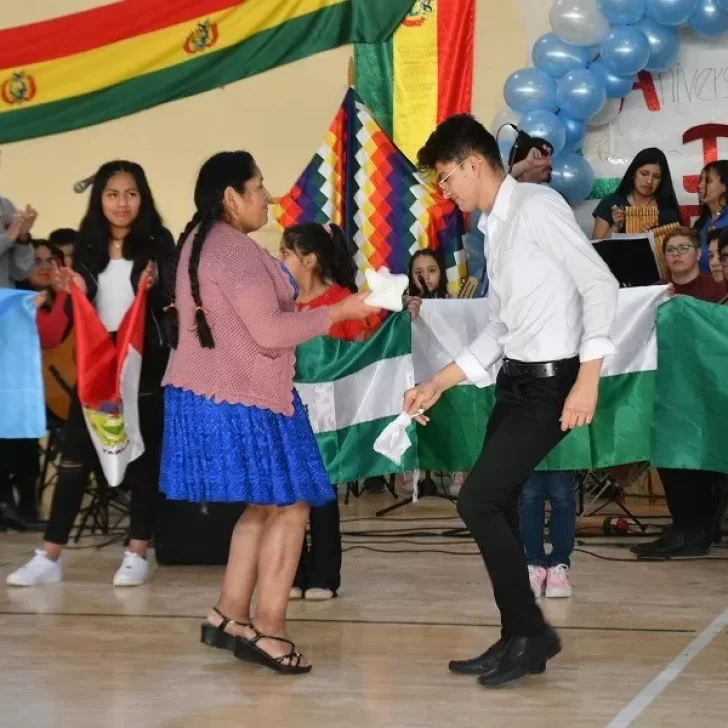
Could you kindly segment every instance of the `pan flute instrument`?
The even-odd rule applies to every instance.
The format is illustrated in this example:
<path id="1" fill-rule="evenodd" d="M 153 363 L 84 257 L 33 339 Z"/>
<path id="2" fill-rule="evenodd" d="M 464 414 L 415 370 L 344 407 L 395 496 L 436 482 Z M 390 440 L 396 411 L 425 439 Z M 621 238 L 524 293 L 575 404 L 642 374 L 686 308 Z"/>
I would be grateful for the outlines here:
<path id="1" fill-rule="evenodd" d="M 468 299 L 473 297 L 476 291 L 478 286 L 478 279 L 472 276 L 462 282 L 461 287 L 457 295 L 457 298 L 464 299 Z"/>
<path id="2" fill-rule="evenodd" d="M 659 209 L 655 206 L 629 206 L 625 208 L 625 232 L 629 234 L 641 233 L 647 228 L 653 228 L 657 226 L 659 222 Z"/>
<path id="3" fill-rule="evenodd" d="M 664 252 L 664 239 L 669 232 L 681 226 L 680 222 L 675 222 L 655 228 L 650 231 L 654 234 L 655 250 L 655 255 L 661 278 L 666 279 L 669 277 L 669 272 L 666 264 Z"/>

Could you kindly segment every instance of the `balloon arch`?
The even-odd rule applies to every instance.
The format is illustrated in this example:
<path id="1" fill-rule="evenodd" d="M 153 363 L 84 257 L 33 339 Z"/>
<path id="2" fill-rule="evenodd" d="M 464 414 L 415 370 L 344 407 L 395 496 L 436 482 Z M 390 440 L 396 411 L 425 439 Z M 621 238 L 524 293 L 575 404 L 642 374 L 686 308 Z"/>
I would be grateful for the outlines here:
<path id="1" fill-rule="evenodd" d="M 588 198 L 594 185 L 594 174 L 589 163 L 579 154 L 587 129 L 608 125 L 619 113 L 623 99 L 632 89 L 638 73 L 642 71 L 657 72 L 668 70 L 677 62 L 680 49 L 679 28 L 686 25 L 702 36 L 718 36 L 728 30 L 728 0 L 554 0 L 550 13 L 551 32 L 539 37 L 532 50 L 533 67 L 521 69 L 510 75 L 505 84 L 504 95 L 508 108 L 498 114 L 493 123 L 494 133 L 507 123 L 514 123 L 529 134 L 547 139 L 554 147 L 552 186 L 564 195 L 572 205 Z M 501 141 L 502 152 L 506 155 L 512 142 Z"/>

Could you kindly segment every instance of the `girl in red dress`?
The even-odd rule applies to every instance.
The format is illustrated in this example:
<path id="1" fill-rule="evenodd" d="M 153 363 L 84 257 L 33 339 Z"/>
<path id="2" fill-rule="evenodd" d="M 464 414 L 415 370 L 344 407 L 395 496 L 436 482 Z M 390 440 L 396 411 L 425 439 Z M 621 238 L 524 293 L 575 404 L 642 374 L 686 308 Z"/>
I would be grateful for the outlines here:
<path id="1" fill-rule="evenodd" d="M 296 301 L 297 310 L 313 309 L 334 304 L 358 290 L 355 281 L 356 269 L 342 230 L 336 225 L 323 225 L 316 223 L 304 223 L 286 229 L 281 242 L 279 257 L 296 281 L 299 291 Z M 338 501 L 334 500 L 325 505 L 311 509 L 310 518 L 311 550 L 305 541 L 290 599 L 325 600 L 335 597 L 340 586 L 342 552 Z M 367 340 L 381 323 L 380 315 L 374 314 L 364 321 L 343 321 L 333 324 L 327 335 L 341 340 L 361 342 Z"/>

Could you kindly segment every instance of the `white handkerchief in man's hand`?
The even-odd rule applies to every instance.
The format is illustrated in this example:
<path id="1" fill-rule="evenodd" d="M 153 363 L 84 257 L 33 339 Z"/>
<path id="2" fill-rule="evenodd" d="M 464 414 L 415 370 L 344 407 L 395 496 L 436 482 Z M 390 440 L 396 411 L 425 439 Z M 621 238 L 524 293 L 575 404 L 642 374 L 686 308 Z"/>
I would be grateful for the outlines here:
<path id="1" fill-rule="evenodd" d="M 402 457 L 412 444 L 409 436 L 407 432 L 408 427 L 412 421 L 412 417 L 403 412 L 393 421 L 386 427 L 374 443 L 373 448 L 376 452 L 386 457 L 397 465 L 401 465 Z"/>
<path id="2" fill-rule="evenodd" d="M 396 312 L 403 311 L 403 295 L 409 283 L 408 276 L 403 274 L 393 275 L 387 268 L 383 267 L 378 270 L 369 269 L 364 273 L 370 292 L 369 296 L 365 299 L 365 303 L 370 306 Z"/>

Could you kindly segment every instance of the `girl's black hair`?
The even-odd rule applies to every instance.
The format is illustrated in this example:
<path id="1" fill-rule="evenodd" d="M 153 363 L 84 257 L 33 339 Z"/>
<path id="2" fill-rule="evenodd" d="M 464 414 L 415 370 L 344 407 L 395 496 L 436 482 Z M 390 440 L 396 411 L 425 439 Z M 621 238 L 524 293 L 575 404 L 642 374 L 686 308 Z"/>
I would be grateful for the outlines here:
<path id="1" fill-rule="evenodd" d="M 121 173 L 127 173 L 132 176 L 139 192 L 141 202 L 138 215 L 131 223 L 130 230 L 123 243 L 122 254 L 125 259 L 137 261 L 141 259 L 145 264 L 156 258 L 156 241 L 161 241 L 166 234 L 161 217 L 156 208 L 153 196 L 143 169 L 139 164 L 124 160 L 118 160 L 104 163 L 95 174 L 87 210 L 79 228 L 76 257 L 95 277 L 106 268 L 109 262 L 109 242 L 111 235 L 110 224 L 103 212 L 102 197 L 109 180 L 114 176 Z"/>
<path id="2" fill-rule="evenodd" d="M 728 187 L 728 160 L 716 160 L 705 165 L 701 173 L 701 177 L 708 174 L 712 170 L 717 174 L 720 181 Z M 710 218 L 711 212 L 705 203 L 702 202 L 699 217 L 695 224 L 696 229 L 701 229 L 706 221 Z"/>
<path id="3" fill-rule="evenodd" d="M 61 268 L 64 264 L 65 257 L 62 250 L 54 244 L 52 240 L 37 239 L 32 241 L 33 250 L 36 250 L 41 247 L 44 247 L 48 249 L 52 256 Z"/>
<path id="4" fill-rule="evenodd" d="M 664 153 L 659 148 L 647 148 L 640 151 L 634 158 L 624 175 L 616 191 L 626 197 L 634 191 L 637 170 L 641 167 L 652 164 L 660 166 L 661 171 L 661 180 L 655 195 L 657 203 L 659 209 L 672 209 L 680 213 L 680 208 L 675 191 L 668 162 Z"/>
<path id="5" fill-rule="evenodd" d="M 215 154 L 203 164 L 198 175 L 194 193 L 195 213 L 180 237 L 179 244 L 182 244 L 196 227 L 188 267 L 191 293 L 196 307 L 195 320 L 197 335 L 201 346 L 205 348 L 214 348 L 214 340 L 207 319 L 200 293 L 198 270 L 204 242 L 214 224 L 224 219 L 224 211 L 223 198 L 225 190 L 230 187 L 242 194 L 245 188 L 245 184 L 256 176 L 258 169 L 254 159 L 251 154 L 245 151 L 234 151 Z M 178 343 L 173 341 L 173 349 Z"/>
<path id="6" fill-rule="evenodd" d="M 429 248 L 425 248 L 417 251 L 410 259 L 408 272 L 409 282 L 408 295 L 420 297 L 427 297 L 437 299 L 442 299 L 449 298 L 449 294 L 447 288 L 447 279 L 444 261 L 442 254 L 439 250 Z M 436 262 L 440 271 L 440 279 L 436 290 L 428 293 L 421 291 L 417 283 L 414 279 L 413 273 L 414 265 L 419 257 L 427 256 L 433 258 Z"/>
<path id="7" fill-rule="evenodd" d="M 347 289 L 353 293 L 357 292 L 356 280 L 356 268 L 350 253 L 343 230 L 337 225 L 333 224 L 325 226 L 318 223 L 302 223 L 287 228 L 283 235 L 283 243 L 287 249 L 305 255 L 314 254 L 317 259 L 321 275 L 325 281 L 333 282 Z"/>

